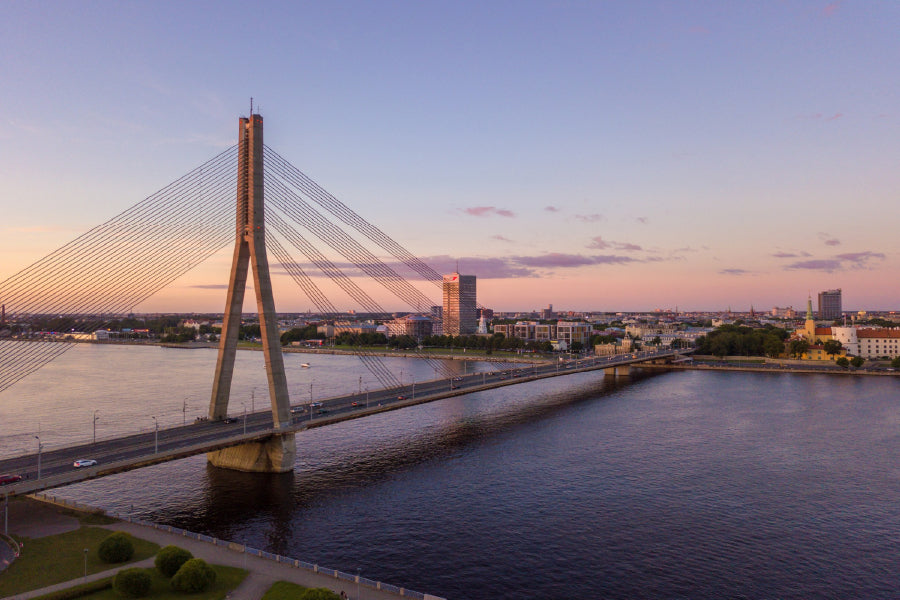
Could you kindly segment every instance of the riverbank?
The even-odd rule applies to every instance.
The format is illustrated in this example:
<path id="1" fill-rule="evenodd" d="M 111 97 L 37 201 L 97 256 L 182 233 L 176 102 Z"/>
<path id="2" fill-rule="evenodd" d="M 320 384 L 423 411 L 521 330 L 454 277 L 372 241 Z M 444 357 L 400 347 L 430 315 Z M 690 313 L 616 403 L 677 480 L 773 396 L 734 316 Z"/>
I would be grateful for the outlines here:
<path id="1" fill-rule="evenodd" d="M 360 350 L 348 348 L 328 347 L 316 348 L 297 346 L 282 346 L 282 353 L 294 353 L 328 355 L 358 355 L 362 352 L 369 356 L 466 361 L 476 361 L 506 363 L 528 363 L 543 362 L 556 360 L 559 355 L 548 355 L 533 353 L 521 353 L 511 354 L 495 351 L 491 354 L 477 350 L 447 351 L 443 349 L 427 349 L 420 351 L 387 350 L 382 347 L 367 347 Z M 219 346 L 218 342 L 196 342 L 174 343 L 131 341 L 79 341 L 74 343 L 109 345 L 155 346 L 174 349 L 210 349 L 217 350 Z M 241 350 L 262 351 L 262 343 L 239 342 L 237 348 Z"/>
<path id="2" fill-rule="evenodd" d="M 174 545 L 190 550 L 194 557 L 201 558 L 211 564 L 240 568 L 249 572 L 241 584 L 229 594 L 230 600 L 259 600 L 276 581 L 286 581 L 306 587 L 325 587 L 337 593 L 344 592 L 354 600 L 362 590 L 368 600 L 392 600 L 398 598 L 415 598 L 421 600 L 443 600 L 437 597 L 379 582 L 287 557 L 274 555 L 239 544 L 130 518 L 126 516 L 114 514 L 108 516 L 116 522 L 97 526 L 114 531 L 124 531 L 135 537 L 161 546 Z M 73 511 L 96 515 L 103 511 L 44 494 L 38 494 L 18 501 L 25 510 L 17 510 L 11 514 L 10 533 L 25 537 L 43 537 L 79 527 L 78 520 L 70 516 Z M 9 596 L 9 600 L 28 600 L 82 583 L 93 581 L 114 575 L 122 568 L 135 567 L 152 568 L 154 558 L 144 560 L 44 588 Z"/>

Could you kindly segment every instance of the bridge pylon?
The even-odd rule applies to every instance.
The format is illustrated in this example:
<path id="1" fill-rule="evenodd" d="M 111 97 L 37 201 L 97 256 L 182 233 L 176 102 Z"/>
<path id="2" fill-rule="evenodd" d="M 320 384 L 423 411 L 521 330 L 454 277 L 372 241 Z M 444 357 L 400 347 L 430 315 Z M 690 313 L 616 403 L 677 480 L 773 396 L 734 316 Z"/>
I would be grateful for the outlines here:
<path id="1" fill-rule="evenodd" d="M 259 114 L 239 118 L 239 150 L 237 184 L 236 238 L 209 412 L 209 419 L 223 420 L 227 415 L 248 272 L 252 270 L 274 426 L 276 431 L 290 424 L 290 405 L 265 244 L 263 152 L 263 119 Z M 293 469 L 296 453 L 294 433 L 275 434 L 270 440 L 246 444 L 208 453 L 208 461 L 216 466 L 244 471 L 265 472 L 285 472 Z"/>

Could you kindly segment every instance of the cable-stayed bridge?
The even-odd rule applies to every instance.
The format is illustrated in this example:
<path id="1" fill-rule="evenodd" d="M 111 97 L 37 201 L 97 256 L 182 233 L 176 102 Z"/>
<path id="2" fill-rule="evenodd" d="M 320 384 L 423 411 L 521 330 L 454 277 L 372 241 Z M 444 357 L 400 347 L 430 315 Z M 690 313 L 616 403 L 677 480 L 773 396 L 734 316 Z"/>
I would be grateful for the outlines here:
<path id="1" fill-rule="evenodd" d="M 248 471 L 288 471 L 294 467 L 295 431 L 450 395 L 585 370 L 626 368 L 632 363 L 673 359 L 673 351 L 629 355 L 584 363 L 535 365 L 529 371 L 455 378 L 444 362 L 422 355 L 443 378 L 418 384 L 419 389 L 406 390 L 375 354 L 359 351 L 361 362 L 384 387 L 373 394 L 349 396 L 292 411 L 284 370 L 268 258 L 269 251 L 321 314 L 336 319 L 341 313 L 332 299 L 306 270 L 310 264 L 363 312 L 388 312 L 356 282 L 356 273 L 369 277 L 415 312 L 436 304 L 419 286 L 441 288 L 442 276 L 376 226 L 368 222 L 263 143 L 263 119 L 258 113 L 239 120 L 239 142 L 164 188 L 0 283 L 0 298 L 8 320 L 21 323 L 41 314 L 75 317 L 84 332 L 103 327 L 105 315 L 131 314 L 146 299 L 232 243 L 234 248 L 219 351 L 209 407 L 209 421 L 184 429 L 167 430 L 154 432 L 152 447 L 146 433 L 104 442 L 102 465 L 71 473 L 70 454 L 80 448 L 61 449 L 43 458 L 39 444 L 38 454 L 0 462 L 0 472 L 24 470 L 37 459 L 33 476 L 6 489 L 17 494 L 205 452 L 213 465 Z M 244 417 L 239 435 L 227 415 L 244 296 L 249 276 L 253 276 L 272 409 Z M 0 339 L 0 393 L 72 347 L 71 343 L 37 338 Z M 411 275 L 406 277 L 375 254 L 386 252 Z M 351 272 L 324 254 L 323 244 L 350 266 Z M 306 261 L 298 261 L 291 252 L 299 252 Z"/>

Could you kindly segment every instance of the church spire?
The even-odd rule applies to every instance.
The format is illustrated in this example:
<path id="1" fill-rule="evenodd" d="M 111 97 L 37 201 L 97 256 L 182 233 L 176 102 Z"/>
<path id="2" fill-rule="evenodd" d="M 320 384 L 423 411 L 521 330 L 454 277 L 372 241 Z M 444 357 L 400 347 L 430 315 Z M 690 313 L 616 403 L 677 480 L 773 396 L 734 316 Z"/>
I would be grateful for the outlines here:
<path id="1" fill-rule="evenodd" d="M 812 309 L 812 307 L 811 296 L 808 296 L 807 311 L 806 316 L 806 320 L 814 320 Z"/>

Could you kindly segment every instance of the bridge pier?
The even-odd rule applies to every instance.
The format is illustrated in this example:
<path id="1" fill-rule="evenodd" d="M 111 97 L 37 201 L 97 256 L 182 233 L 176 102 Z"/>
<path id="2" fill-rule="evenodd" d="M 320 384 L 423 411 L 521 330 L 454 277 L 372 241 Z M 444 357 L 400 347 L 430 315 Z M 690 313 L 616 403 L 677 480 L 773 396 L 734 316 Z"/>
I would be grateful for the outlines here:
<path id="1" fill-rule="evenodd" d="M 630 365 L 621 365 L 619 366 L 609 367 L 604 369 L 604 375 L 609 376 L 628 376 L 630 373 Z"/>
<path id="2" fill-rule="evenodd" d="M 274 436 L 266 441 L 252 442 L 207 453 L 207 461 L 214 466 L 247 472 L 288 472 L 293 470 L 296 457 L 296 451 L 295 434 L 289 433 Z"/>

